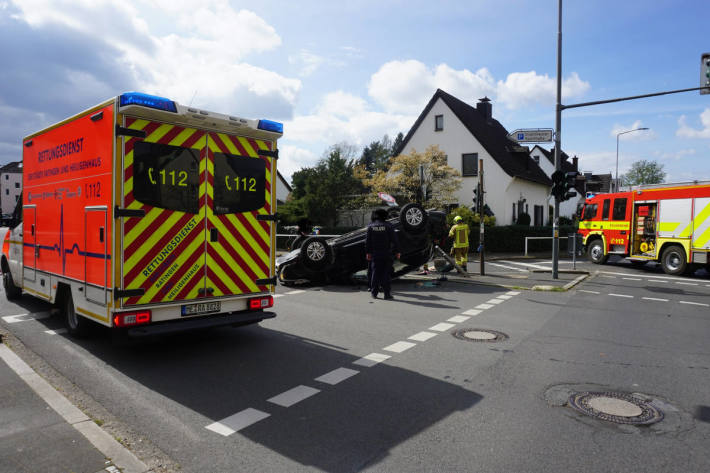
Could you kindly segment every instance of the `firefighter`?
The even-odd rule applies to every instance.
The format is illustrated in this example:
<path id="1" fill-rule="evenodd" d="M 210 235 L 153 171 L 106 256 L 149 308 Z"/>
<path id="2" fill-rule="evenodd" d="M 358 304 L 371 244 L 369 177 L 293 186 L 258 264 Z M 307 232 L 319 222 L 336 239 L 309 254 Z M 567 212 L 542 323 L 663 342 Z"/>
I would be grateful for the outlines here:
<path id="1" fill-rule="evenodd" d="M 454 223 L 449 233 L 449 237 L 454 237 L 453 245 L 452 246 L 456 264 L 461 266 L 466 269 L 469 246 L 469 228 L 467 224 L 463 223 L 462 217 L 457 215 L 453 218 Z"/>
<path id="2" fill-rule="evenodd" d="M 390 281 L 393 261 L 392 254 L 394 252 L 396 259 L 401 258 L 398 238 L 392 225 L 386 221 L 387 217 L 387 213 L 385 209 L 378 209 L 375 213 L 375 220 L 370 223 L 367 228 L 366 243 L 366 257 L 372 269 L 370 284 L 371 297 L 376 299 L 381 286 L 384 293 L 384 299 L 392 300 Z"/>

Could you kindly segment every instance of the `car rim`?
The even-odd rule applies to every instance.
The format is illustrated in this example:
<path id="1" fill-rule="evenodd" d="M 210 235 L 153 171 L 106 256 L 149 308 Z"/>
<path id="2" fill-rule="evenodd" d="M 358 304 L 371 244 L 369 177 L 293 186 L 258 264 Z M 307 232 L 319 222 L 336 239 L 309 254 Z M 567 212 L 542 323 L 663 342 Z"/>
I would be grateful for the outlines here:
<path id="1" fill-rule="evenodd" d="M 316 243 L 312 243 L 314 244 L 309 245 L 307 249 L 307 254 L 309 259 L 313 261 L 319 261 L 323 259 L 325 254 L 325 249 L 322 244 Z"/>
<path id="2" fill-rule="evenodd" d="M 409 224 L 413 226 L 420 225 L 423 220 L 423 216 L 420 210 L 416 208 L 413 208 L 408 211 L 406 215 L 406 219 Z"/>
<path id="3" fill-rule="evenodd" d="M 667 264 L 668 268 L 674 271 L 678 270 L 680 266 L 680 258 L 678 254 L 679 253 L 674 252 L 669 255 L 669 256 L 667 260 Z"/>
<path id="4" fill-rule="evenodd" d="M 592 248 L 592 257 L 595 261 L 600 259 L 602 251 L 600 246 L 597 245 Z"/>

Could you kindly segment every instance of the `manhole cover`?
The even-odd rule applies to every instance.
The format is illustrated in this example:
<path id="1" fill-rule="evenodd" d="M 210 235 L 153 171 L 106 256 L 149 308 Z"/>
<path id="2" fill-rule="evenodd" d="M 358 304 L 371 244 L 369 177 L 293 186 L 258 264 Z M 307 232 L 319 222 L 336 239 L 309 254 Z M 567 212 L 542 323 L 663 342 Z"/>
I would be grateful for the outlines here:
<path id="1" fill-rule="evenodd" d="M 662 412 L 649 403 L 637 398 L 630 394 L 617 392 L 582 392 L 572 394 L 568 401 L 569 405 L 578 411 L 590 416 L 611 422 L 626 424 L 651 424 L 661 421 L 664 417 Z"/>
<path id="2" fill-rule="evenodd" d="M 489 329 L 468 328 L 457 330 L 452 335 L 458 339 L 475 342 L 496 342 L 508 339 L 507 335 L 501 332 Z"/>

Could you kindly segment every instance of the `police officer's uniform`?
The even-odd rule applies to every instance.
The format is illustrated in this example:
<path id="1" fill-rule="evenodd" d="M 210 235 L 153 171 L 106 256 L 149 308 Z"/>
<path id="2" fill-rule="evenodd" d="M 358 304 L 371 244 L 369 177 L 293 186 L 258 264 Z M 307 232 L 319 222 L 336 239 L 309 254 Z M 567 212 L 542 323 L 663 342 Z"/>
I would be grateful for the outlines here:
<path id="1" fill-rule="evenodd" d="M 382 287 L 385 299 L 392 299 L 390 284 L 392 263 L 393 263 L 392 253 L 399 255 L 400 251 L 398 239 L 393 226 L 385 220 L 387 215 L 385 210 L 379 209 L 376 214 L 376 219 L 367 226 L 366 247 L 366 253 L 372 269 L 372 274 L 370 288 L 372 297 L 376 298 L 381 286 Z"/>

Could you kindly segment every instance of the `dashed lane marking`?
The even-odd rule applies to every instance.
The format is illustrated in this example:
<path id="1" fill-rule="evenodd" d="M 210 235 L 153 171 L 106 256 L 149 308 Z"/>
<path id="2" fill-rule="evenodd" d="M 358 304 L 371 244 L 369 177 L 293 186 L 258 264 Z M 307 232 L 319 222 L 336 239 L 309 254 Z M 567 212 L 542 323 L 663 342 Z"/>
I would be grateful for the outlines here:
<path id="1" fill-rule="evenodd" d="M 695 286 L 699 285 L 699 283 L 683 282 L 676 282 L 676 284 L 682 285 L 686 285 Z"/>
<path id="2" fill-rule="evenodd" d="M 641 281 L 644 279 L 640 278 L 634 278 L 628 277 L 624 277 L 621 279 L 628 280 L 637 281 Z"/>
<path id="3" fill-rule="evenodd" d="M 497 299 L 507 300 L 513 297 L 509 295 L 500 295 L 496 297 L 498 298 Z"/>
<path id="4" fill-rule="evenodd" d="M 551 268 L 537 264 L 530 263 L 516 262 L 509 261 L 505 260 L 501 260 L 502 263 L 517 265 L 518 265 L 535 269 L 548 270 Z"/>
<path id="5" fill-rule="evenodd" d="M 487 300 L 487 304 L 492 304 L 497 305 L 503 302 L 504 302 L 504 300 L 495 298 L 488 301 Z"/>
<path id="6" fill-rule="evenodd" d="M 518 295 L 521 293 L 518 291 L 509 291 L 505 294 L 507 295 L 516 296 L 514 295 Z"/>
<path id="7" fill-rule="evenodd" d="M 446 331 L 455 326 L 455 324 L 447 323 L 440 323 L 438 324 L 433 326 L 429 328 L 429 330 L 438 331 L 438 332 L 442 332 Z"/>
<path id="8" fill-rule="evenodd" d="M 482 303 L 484 304 L 480 304 L 474 308 L 478 309 L 485 310 L 490 308 L 494 306 L 491 304 Z"/>
<path id="9" fill-rule="evenodd" d="M 471 317 L 463 315 L 458 315 L 460 316 L 455 316 L 448 319 L 447 320 L 448 322 L 457 323 L 461 323 L 466 321 L 470 319 Z"/>
<path id="10" fill-rule="evenodd" d="M 601 293 L 597 291 L 588 290 L 578 289 L 578 292 L 580 292 L 594 294 L 598 295 Z"/>
<path id="11" fill-rule="evenodd" d="M 417 345 L 410 342 L 400 341 L 393 344 L 383 348 L 383 350 L 392 352 L 397 353 L 401 353 Z"/>
<path id="12" fill-rule="evenodd" d="M 253 408 L 248 408 L 246 409 L 215 423 L 206 426 L 207 429 L 224 436 L 228 436 L 240 430 L 266 418 L 270 416 L 270 414 Z"/>
<path id="13" fill-rule="evenodd" d="M 474 316 L 478 315 L 483 311 L 479 309 L 470 309 L 466 311 L 461 314 L 469 316 Z"/>
<path id="14" fill-rule="evenodd" d="M 437 333 L 427 332 L 428 331 L 423 331 L 409 337 L 407 338 L 410 340 L 419 341 L 423 342 L 428 340 L 438 335 Z"/>
<path id="15" fill-rule="evenodd" d="M 336 369 L 317 378 L 314 380 L 324 383 L 334 385 L 339 383 L 359 373 L 359 371 L 345 368 L 341 367 Z"/>
<path id="16" fill-rule="evenodd" d="M 307 291 L 303 290 L 291 290 L 293 291 L 286 292 L 285 295 L 291 295 L 304 293 Z"/>
<path id="17" fill-rule="evenodd" d="M 371 367 L 388 359 L 392 357 L 389 355 L 377 353 L 372 353 L 366 356 L 354 361 L 353 364 L 365 367 Z"/>
<path id="18" fill-rule="evenodd" d="M 705 303 L 701 303 L 686 301 L 679 301 L 680 304 L 695 305 L 699 306 L 708 307 L 710 306 L 710 304 Z"/>
<path id="19" fill-rule="evenodd" d="M 669 302 L 669 299 L 661 298 L 646 297 L 642 297 L 642 299 L 646 300 L 664 302 Z"/>
<path id="20" fill-rule="evenodd" d="M 307 386 L 300 385 L 282 393 L 267 400 L 269 402 L 284 407 L 290 407 L 320 392 L 318 389 Z"/>
<path id="21" fill-rule="evenodd" d="M 521 272 L 529 272 L 528 270 L 512 266 L 495 263 L 488 262 L 487 264 L 492 266 L 499 267 L 506 269 L 509 269 Z"/>
<path id="22" fill-rule="evenodd" d="M 620 294 L 610 293 L 607 295 L 615 297 L 629 298 L 633 298 L 635 296 L 630 295 Z"/>

